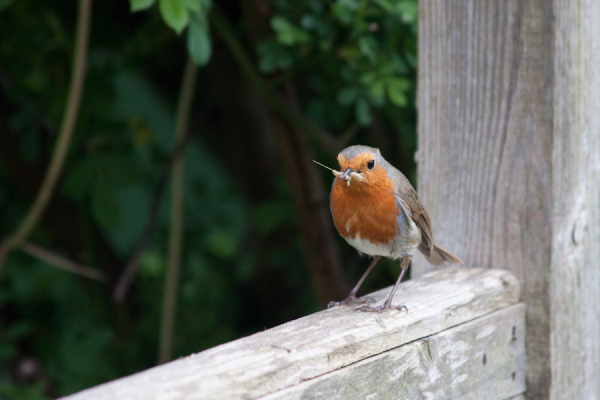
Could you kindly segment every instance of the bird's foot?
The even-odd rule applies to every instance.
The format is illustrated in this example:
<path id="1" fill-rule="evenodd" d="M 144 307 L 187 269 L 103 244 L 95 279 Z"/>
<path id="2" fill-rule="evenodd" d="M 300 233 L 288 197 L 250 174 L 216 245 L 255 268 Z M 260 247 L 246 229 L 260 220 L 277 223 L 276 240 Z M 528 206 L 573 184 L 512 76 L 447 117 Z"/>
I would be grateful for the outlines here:
<path id="1" fill-rule="evenodd" d="M 391 305 L 386 302 L 383 305 L 376 307 L 365 306 L 357 308 L 355 311 L 368 312 L 381 313 L 388 310 L 395 310 L 399 311 L 406 310 L 406 312 L 408 312 L 408 308 L 404 305 L 396 306 Z"/>
<path id="2" fill-rule="evenodd" d="M 362 304 L 372 302 L 372 299 L 371 299 L 367 297 L 359 298 L 355 296 L 351 295 L 352 296 L 349 296 L 345 299 L 341 301 L 332 301 L 328 303 L 327 308 L 329 308 L 338 306 L 349 305 L 358 303 Z"/>

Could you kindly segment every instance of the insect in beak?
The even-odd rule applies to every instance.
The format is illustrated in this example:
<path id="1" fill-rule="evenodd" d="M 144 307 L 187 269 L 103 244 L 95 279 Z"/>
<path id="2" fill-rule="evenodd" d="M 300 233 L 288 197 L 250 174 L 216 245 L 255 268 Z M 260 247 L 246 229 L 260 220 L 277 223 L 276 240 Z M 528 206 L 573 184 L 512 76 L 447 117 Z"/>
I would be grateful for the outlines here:
<path id="1" fill-rule="evenodd" d="M 355 171 L 350 168 L 348 168 L 343 172 L 338 171 L 324 165 L 314 160 L 312 161 L 319 165 L 332 171 L 333 174 L 337 177 L 347 182 L 347 185 L 350 186 L 350 181 L 351 183 L 352 178 L 362 181 L 364 180 L 364 176 L 359 173 L 360 172 Z"/>
<path id="2" fill-rule="evenodd" d="M 351 168 L 347 168 L 342 174 L 340 177 L 343 180 L 345 180 L 349 182 L 351 180 L 352 176 L 351 174 L 354 172 Z"/>

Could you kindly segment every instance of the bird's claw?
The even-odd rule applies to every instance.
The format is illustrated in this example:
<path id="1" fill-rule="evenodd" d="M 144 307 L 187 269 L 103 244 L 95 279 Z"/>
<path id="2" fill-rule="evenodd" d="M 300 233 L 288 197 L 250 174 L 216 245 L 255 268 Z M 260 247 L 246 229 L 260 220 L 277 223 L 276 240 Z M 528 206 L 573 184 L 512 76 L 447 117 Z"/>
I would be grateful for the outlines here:
<path id="1" fill-rule="evenodd" d="M 395 306 L 394 306 L 390 304 L 383 304 L 383 305 L 376 307 L 365 306 L 357 308 L 355 311 L 368 312 L 381 313 L 387 310 L 393 310 L 402 311 L 403 309 L 407 311 L 408 313 L 408 309 L 405 305 Z"/>
<path id="2" fill-rule="evenodd" d="M 359 298 L 355 296 L 348 296 L 347 298 L 341 301 L 332 301 L 328 303 L 327 308 L 335 307 L 338 306 L 349 305 L 358 303 L 362 304 L 372 302 L 372 299 L 371 299 L 367 297 Z"/>

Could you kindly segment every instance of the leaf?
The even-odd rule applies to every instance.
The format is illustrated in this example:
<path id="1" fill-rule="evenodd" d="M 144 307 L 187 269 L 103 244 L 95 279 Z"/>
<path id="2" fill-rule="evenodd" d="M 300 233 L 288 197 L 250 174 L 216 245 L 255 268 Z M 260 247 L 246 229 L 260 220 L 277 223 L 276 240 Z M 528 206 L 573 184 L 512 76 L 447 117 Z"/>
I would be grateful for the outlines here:
<path id="1" fill-rule="evenodd" d="M 300 43 L 305 43 L 309 41 L 310 37 L 307 33 L 290 23 L 286 18 L 280 16 L 276 16 L 271 19 L 270 23 L 273 30 L 275 31 L 277 40 L 282 44 L 289 46 Z"/>
<path id="2" fill-rule="evenodd" d="M 288 68 L 292 65 L 293 61 L 288 49 L 279 44 L 275 39 L 270 39 L 259 44 L 257 49 L 260 56 L 259 65 L 260 71 L 264 73 L 270 73 L 278 69 L 284 70 Z"/>
<path id="3" fill-rule="evenodd" d="M 149 8 L 157 1 L 155 0 L 130 0 L 130 11 L 133 12 L 144 10 Z"/>
<path id="4" fill-rule="evenodd" d="M 185 0 L 159 0 L 159 9 L 162 17 L 166 24 L 179 34 L 187 26 L 189 19 L 189 12 L 185 5 Z"/>
<path id="5" fill-rule="evenodd" d="M 118 205 L 113 193 L 112 192 L 113 188 L 103 180 L 98 180 L 92 188 L 91 199 L 91 209 L 93 218 L 101 225 L 105 227 L 111 227 L 118 221 Z"/>
<path id="6" fill-rule="evenodd" d="M 14 1 L 15 0 L 0 0 L 0 11 L 1 11 L 11 6 Z"/>
<path id="7" fill-rule="evenodd" d="M 139 264 L 139 271 L 140 275 L 152 277 L 159 277 L 163 273 L 166 268 L 164 255 L 155 249 L 149 249 L 143 254 Z"/>
<path id="8" fill-rule="evenodd" d="M 346 87 L 340 90 L 337 95 L 337 99 L 338 103 L 342 105 L 347 106 L 351 104 L 355 101 L 358 96 L 359 92 L 357 87 L 351 86 L 353 87 Z"/>
<path id="9" fill-rule="evenodd" d="M 302 16 L 300 23 L 303 29 L 308 30 L 314 30 L 318 22 L 314 15 L 307 14 Z"/>
<path id="10" fill-rule="evenodd" d="M 94 186 L 101 182 L 106 186 L 113 187 L 120 187 L 131 184 L 137 177 L 139 173 L 136 163 L 131 158 L 121 154 L 105 153 L 91 154 L 77 163 L 68 172 L 62 188 L 65 195 L 76 201 L 81 201 L 90 193 L 94 195 Z"/>
<path id="11" fill-rule="evenodd" d="M 103 180 L 107 182 L 112 186 L 124 186 L 132 183 L 138 175 L 137 166 L 133 159 L 123 154 L 109 153 L 100 153 L 92 156 L 90 158 L 94 164 L 95 172 L 95 177 L 94 181 L 97 179 Z"/>
<path id="12" fill-rule="evenodd" d="M 88 157 L 78 162 L 74 167 L 73 167 L 68 170 L 62 188 L 64 194 L 73 200 L 78 201 L 82 200 L 88 192 L 94 179 L 94 165 Z"/>
<path id="13" fill-rule="evenodd" d="M 353 14 L 348 10 L 340 5 L 340 4 L 335 3 L 331 6 L 331 10 L 335 18 L 343 24 L 345 25 L 349 25 L 352 23 L 353 19 Z"/>
<path id="14" fill-rule="evenodd" d="M 386 11 L 386 13 L 391 14 L 393 14 L 395 10 L 394 6 L 391 1 L 385 0 L 376 0 L 376 3 Z"/>
<path id="15" fill-rule="evenodd" d="M 400 2 L 397 6 L 401 16 L 401 19 L 406 23 L 411 23 L 417 21 L 418 11 L 418 3 L 413 0 L 405 0 Z"/>
<path id="16" fill-rule="evenodd" d="M 377 43 L 372 36 L 361 36 L 358 41 L 359 48 L 361 52 L 371 63 L 375 63 L 377 60 L 377 52 L 376 54 L 377 47 Z"/>
<path id="17" fill-rule="evenodd" d="M 218 230 L 209 234 L 206 238 L 205 244 L 208 252 L 215 256 L 223 259 L 227 259 L 232 257 L 235 253 L 236 249 L 235 236 L 225 230 Z"/>
<path id="18" fill-rule="evenodd" d="M 354 11 L 358 11 L 360 9 L 361 5 L 361 1 L 359 0 L 337 0 L 337 4 L 344 8 L 348 10 Z"/>
<path id="19" fill-rule="evenodd" d="M 399 107 L 406 106 L 407 102 L 406 92 L 410 85 L 407 79 L 400 78 L 392 78 L 387 81 L 387 88 L 388 96 L 391 102 L 395 105 Z"/>
<path id="20" fill-rule="evenodd" d="M 198 13 L 202 11 L 202 4 L 200 0 L 185 0 L 185 4 L 187 9 L 194 12 Z"/>
<path id="21" fill-rule="evenodd" d="M 205 15 L 198 15 L 191 18 L 188 31 L 188 36 L 187 41 L 188 51 L 192 59 L 199 65 L 205 65 L 209 60 L 211 56 L 211 42 L 208 30 L 208 25 L 204 16 Z"/>
<path id="22" fill-rule="evenodd" d="M 359 79 L 361 84 L 366 85 L 370 85 L 378 79 L 378 75 L 376 71 L 372 70 L 370 70 L 366 72 L 362 74 L 361 74 Z"/>
<path id="23" fill-rule="evenodd" d="M 355 114 L 358 121 L 361 125 L 367 125 L 371 123 L 371 115 L 369 106 L 367 102 L 364 98 L 360 98 L 356 103 L 355 108 Z"/>
<path id="24" fill-rule="evenodd" d="M 381 79 L 375 81 L 370 85 L 369 86 L 369 90 L 376 104 L 381 105 L 383 102 L 385 98 L 385 87 L 386 89 L 385 81 Z"/>

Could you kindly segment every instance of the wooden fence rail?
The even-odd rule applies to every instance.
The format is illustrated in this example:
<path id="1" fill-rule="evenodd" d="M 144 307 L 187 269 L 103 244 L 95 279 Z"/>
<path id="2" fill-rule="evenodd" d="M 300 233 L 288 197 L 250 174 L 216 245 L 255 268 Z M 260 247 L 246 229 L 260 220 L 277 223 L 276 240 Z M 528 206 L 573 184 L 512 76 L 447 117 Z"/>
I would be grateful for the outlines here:
<path id="1" fill-rule="evenodd" d="M 351 399 L 440 398 L 503 399 L 521 397 L 525 390 L 525 304 L 519 303 L 520 289 L 516 276 L 505 270 L 452 267 L 438 270 L 402 284 L 395 298 L 395 304 L 405 303 L 409 311 L 392 311 L 380 314 L 356 312 L 353 307 L 339 307 L 316 313 L 265 331 L 111 382 L 65 397 L 69 400 L 147 399 Z M 389 292 L 389 287 L 368 296 L 381 303 Z"/>

